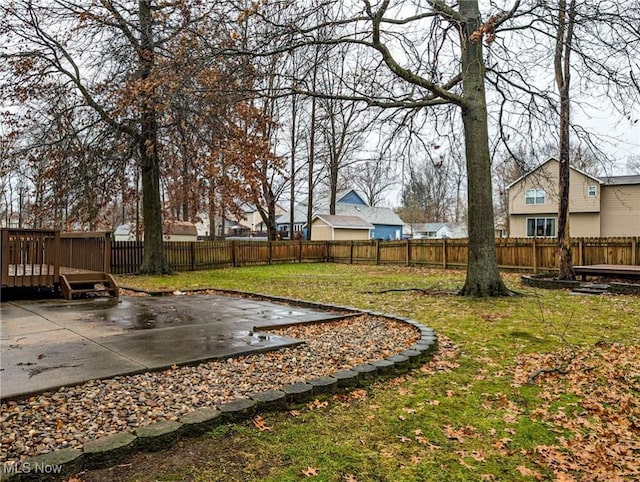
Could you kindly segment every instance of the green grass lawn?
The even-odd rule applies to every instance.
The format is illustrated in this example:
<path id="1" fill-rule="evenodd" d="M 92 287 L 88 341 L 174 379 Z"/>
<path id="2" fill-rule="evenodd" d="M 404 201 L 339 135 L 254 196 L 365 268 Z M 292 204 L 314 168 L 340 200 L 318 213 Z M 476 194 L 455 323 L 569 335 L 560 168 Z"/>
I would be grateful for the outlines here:
<path id="1" fill-rule="evenodd" d="M 118 277 L 120 285 L 155 290 L 178 290 L 207 288 L 230 289 L 347 305 L 410 317 L 430 326 L 456 347 L 438 356 L 436 361 L 403 377 L 382 382 L 371 387 L 290 412 L 263 415 L 269 430 L 261 430 L 250 422 L 220 427 L 201 439 L 183 441 L 175 448 L 163 454 L 139 454 L 126 467 L 83 474 L 82 480 L 223 480 L 422 481 L 607 480 L 607 475 L 635 481 L 640 474 L 634 460 L 640 457 L 640 357 L 639 296 L 578 296 L 562 291 L 533 290 L 519 284 L 519 275 L 504 274 L 505 282 L 521 296 L 473 301 L 445 293 L 462 286 L 465 272 L 396 267 L 325 264 L 298 264 L 203 271 L 155 277 Z M 525 380 L 537 369 L 559 368 L 560 372 L 542 373 L 529 385 Z M 383 291 L 415 288 L 442 291 L 441 295 L 426 295 L 418 291 Z"/>

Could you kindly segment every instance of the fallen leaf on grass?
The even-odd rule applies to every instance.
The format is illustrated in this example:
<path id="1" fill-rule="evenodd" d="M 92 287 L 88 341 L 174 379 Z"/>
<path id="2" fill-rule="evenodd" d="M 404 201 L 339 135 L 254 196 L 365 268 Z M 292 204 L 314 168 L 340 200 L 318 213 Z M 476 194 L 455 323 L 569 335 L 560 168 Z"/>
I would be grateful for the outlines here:
<path id="1" fill-rule="evenodd" d="M 520 465 L 515 468 L 524 476 L 529 476 L 534 478 L 537 480 L 543 480 L 543 476 L 538 472 L 528 468 L 525 466 Z"/>
<path id="2" fill-rule="evenodd" d="M 464 432 L 461 430 L 454 429 L 452 426 L 448 425 L 444 427 L 444 431 L 447 437 L 447 438 L 461 442 L 461 443 L 464 442 Z"/>
<path id="3" fill-rule="evenodd" d="M 519 418 L 515 415 L 511 414 L 505 414 L 503 418 L 504 422 L 509 424 L 513 424 L 517 423 L 518 419 Z"/>
<path id="4" fill-rule="evenodd" d="M 484 452 L 480 450 L 475 450 L 477 451 L 474 451 L 470 454 L 471 458 L 478 462 L 485 462 L 486 460 L 486 458 Z"/>
<path id="5" fill-rule="evenodd" d="M 353 474 L 347 474 L 345 477 L 344 481 L 347 482 L 357 482 L 357 480 Z"/>
<path id="6" fill-rule="evenodd" d="M 308 466 L 307 469 L 303 470 L 302 473 L 305 477 L 310 477 L 317 476 L 318 474 L 318 469 Z"/>
<path id="7" fill-rule="evenodd" d="M 264 418 L 258 415 L 252 421 L 254 425 L 257 428 L 261 431 L 268 431 L 272 430 L 273 426 L 267 426 L 265 421 Z"/>
<path id="8" fill-rule="evenodd" d="M 291 410 L 288 412 L 290 416 L 295 417 L 297 417 L 301 415 L 301 412 L 297 410 Z"/>
<path id="9" fill-rule="evenodd" d="M 315 410 L 324 408 L 328 407 L 328 402 L 326 401 L 321 402 L 317 399 L 313 400 L 315 401 L 309 403 L 306 405 L 309 410 Z"/>

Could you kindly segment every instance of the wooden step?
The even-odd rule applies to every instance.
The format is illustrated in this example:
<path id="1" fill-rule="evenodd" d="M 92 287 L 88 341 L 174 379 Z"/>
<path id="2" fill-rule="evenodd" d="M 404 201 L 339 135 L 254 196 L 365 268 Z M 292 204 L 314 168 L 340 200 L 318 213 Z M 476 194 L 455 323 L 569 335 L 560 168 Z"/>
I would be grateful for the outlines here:
<path id="1" fill-rule="evenodd" d="M 104 295 L 108 294 L 114 297 L 119 297 L 119 289 L 113 277 L 107 273 L 84 273 L 82 274 L 60 275 L 60 287 L 64 298 L 69 300 L 73 299 L 74 295 L 80 296 L 92 293 Z M 96 289 L 97 284 L 103 285 Z"/>

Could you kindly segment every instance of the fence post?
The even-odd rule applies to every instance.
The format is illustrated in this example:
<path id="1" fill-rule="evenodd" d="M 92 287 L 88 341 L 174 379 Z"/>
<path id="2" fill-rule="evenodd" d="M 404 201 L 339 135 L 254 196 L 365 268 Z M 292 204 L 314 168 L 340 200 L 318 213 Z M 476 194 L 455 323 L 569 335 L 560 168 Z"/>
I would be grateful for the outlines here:
<path id="1" fill-rule="evenodd" d="M 299 246 L 298 244 L 299 249 L 298 262 L 301 263 L 302 263 L 303 257 L 303 251 L 302 247 L 303 245 L 303 241 L 301 238 L 299 241 Z"/>
<path id="2" fill-rule="evenodd" d="M 584 250 L 583 239 L 580 239 L 578 245 L 578 262 L 580 266 L 584 265 Z"/>
<path id="3" fill-rule="evenodd" d="M 329 262 L 330 252 L 330 241 L 326 241 L 325 244 L 325 263 L 327 263 Z"/>
<path id="4" fill-rule="evenodd" d="M 232 265 L 233 267 L 237 267 L 237 260 L 236 243 L 233 239 L 231 242 L 232 254 Z"/>
<path id="5" fill-rule="evenodd" d="M 407 239 L 406 242 L 406 266 L 410 266 L 411 264 L 411 250 L 410 241 L 412 240 Z"/>
<path id="6" fill-rule="evenodd" d="M 273 246 L 272 241 L 268 241 L 268 265 L 271 265 L 272 263 L 272 252 Z"/>
<path id="7" fill-rule="evenodd" d="M 376 244 L 375 263 L 377 265 L 381 264 L 380 263 L 380 240 L 376 240 L 375 242 Z"/>
<path id="8" fill-rule="evenodd" d="M 195 242 L 191 240 L 190 245 L 190 260 L 191 270 L 195 272 L 196 267 L 195 252 Z"/>
<path id="9" fill-rule="evenodd" d="M 350 241 L 350 251 L 349 264 L 353 264 L 353 241 Z"/>
<path id="10" fill-rule="evenodd" d="M 536 238 L 533 238 L 532 243 L 532 247 L 533 253 L 532 251 L 533 257 L 532 255 L 533 267 L 533 274 L 537 273 L 537 247 Z"/>
<path id="11" fill-rule="evenodd" d="M 633 265 L 637 265 L 638 264 L 637 253 L 637 248 L 638 244 L 637 242 L 637 238 L 632 238 L 631 242 L 632 250 L 631 260 Z"/>
<path id="12" fill-rule="evenodd" d="M 442 264 L 443 262 L 443 269 L 447 269 L 447 238 L 443 238 L 443 243 L 442 247 L 443 251 L 443 259 Z"/>

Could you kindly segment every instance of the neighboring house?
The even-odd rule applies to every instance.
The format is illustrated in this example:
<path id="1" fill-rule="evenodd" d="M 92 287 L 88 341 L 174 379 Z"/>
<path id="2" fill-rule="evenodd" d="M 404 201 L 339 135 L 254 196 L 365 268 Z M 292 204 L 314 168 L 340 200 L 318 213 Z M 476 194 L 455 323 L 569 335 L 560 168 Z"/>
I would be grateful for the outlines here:
<path id="1" fill-rule="evenodd" d="M 196 241 L 198 236 L 196 225 L 194 223 L 181 221 L 165 221 L 163 224 L 163 237 L 164 241 Z M 131 224 L 125 224 L 117 227 L 114 232 L 114 241 L 136 241 L 135 225 Z M 140 240 L 144 239 L 144 234 L 141 230 L 140 236 Z"/>
<path id="2" fill-rule="evenodd" d="M 425 223 L 423 224 L 415 224 L 412 226 L 414 239 L 436 239 L 459 238 L 467 238 L 467 229 L 463 226 L 450 223 Z"/>
<path id="3" fill-rule="evenodd" d="M 599 237 L 640 236 L 640 176 L 594 177 L 571 166 L 570 173 L 569 214 L 570 235 L 576 237 Z M 559 162 L 555 159 L 551 158 L 534 170 L 516 180 L 508 186 L 509 230 L 509 237 L 557 237 L 558 193 Z"/>
<path id="4" fill-rule="evenodd" d="M 305 237 L 305 228 L 307 221 L 307 214 L 306 207 L 302 206 L 295 206 L 293 219 L 294 223 L 294 239 L 299 232 L 301 237 Z M 290 211 L 286 211 L 275 219 L 278 232 L 284 237 L 290 238 L 289 233 L 291 218 Z"/>
<path id="5" fill-rule="evenodd" d="M 266 232 L 268 229 L 266 224 L 263 220 L 258 210 L 254 204 L 245 203 L 241 206 L 243 214 L 242 218 L 238 220 L 237 224 L 247 229 L 250 233 L 262 232 Z M 275 209 L 276 219 L 286 212 L 282 207 L 276 204 Z"/>
<path id="6" fill-rule="evenodd" d="M 335 215 L 339 216 L 358 217 L 373 226 L 370 235 L 370 239 L 397 240 L 402 239 L 404 223 L 391 208 L 369 206 L 355 190 L 348 190 L 337 193 Z M 294 210 L 294 232 L 304 230 L 307 219 L 307 206 L 301 205 Z M 329 201 L 327 197 L 321 197 L 314 204 L 313 216 L 329 214 Z M 287 212 L 277 219 L 278 230 L 288 232 L 291 215 Z M 312 237 L 314 237 L 313 232 L 314 227 L 312 223 Z"/>
<path id="7" fill-rule="evenodd" d="M 311 240 L 316 241 L 362 240 L 370 240 L 370 232 L 374 229 L 373 225 L 356 216 L 328 215 L 315 215 L 312 221 Z"/>

